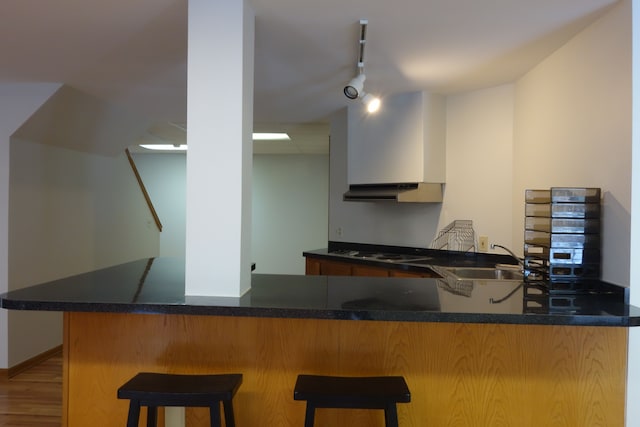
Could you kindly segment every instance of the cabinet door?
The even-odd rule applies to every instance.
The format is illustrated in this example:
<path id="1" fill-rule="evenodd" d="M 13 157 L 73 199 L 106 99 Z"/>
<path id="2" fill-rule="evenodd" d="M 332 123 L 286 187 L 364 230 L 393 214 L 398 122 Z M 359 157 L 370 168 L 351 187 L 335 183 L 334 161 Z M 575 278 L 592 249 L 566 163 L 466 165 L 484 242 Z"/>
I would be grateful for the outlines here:
<path id="1" fill-rule="evenodd" d="M 320 260 L 312 258 L 306 258 L 306 269 L 305 271 L 306 275 L 320 275 L 321 269 L 321 264 Z"/>
<path id="2" fill-rule="evenodd" d="M 320 267 L 320 274 L 323 275 L 346 276 L 350 276 L 352 273 L 352 265 L 348 263 L 333 261 L 322 260 Z"/>
<path id="3" fill-rule="evenodd" d="M 439 275 L 431 270 L 425 269 L 419 272 L 394 269 L 390 269 L 340 261 L 311 258 L 306 258 L 306 275 L 313 275 L 356 276 L 381 277 L 402 277 L 433 278 L 439 278 Z"/>
<path id="4" fill-rule="evenodd" d="M 390 276 L 389 275 L 389 270 L 384 268 L 367 266 L 359 265 L 352 265 L 352 276 L 386 277 Z"/>
<path id="5" fill-rule="evenodd" d="M 390 270 L 390 276 L 392 277 L 425 278 L 437 278 L 441 277 L 436 273 L 430 270 L 425 270 L 420 272 L 400 270 Z"/>

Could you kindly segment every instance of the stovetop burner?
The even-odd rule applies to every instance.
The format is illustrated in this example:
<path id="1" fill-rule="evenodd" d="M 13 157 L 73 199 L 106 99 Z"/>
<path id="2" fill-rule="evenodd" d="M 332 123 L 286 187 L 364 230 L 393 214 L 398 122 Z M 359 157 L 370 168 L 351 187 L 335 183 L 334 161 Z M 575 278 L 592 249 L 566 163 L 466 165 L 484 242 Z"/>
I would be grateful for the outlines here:
<path id="1" fill-rule="evenodd" d="M 390 262 L 405 262 L 409 263 L 416 260 L 424 261 L 432 259 L 431 257 L 417 255 L 413 255 L 392 253 L 386 253 L 370 251 L 360 251 L 342 249 L 330 252 L 335 255 L 339 255 L 351 258 L 363 259 L 367 259 Z"/>
<path id="2" fill-rule="evenodd" d="M 399 261 L 409 259 L 409 257 L 405 255 L 397 254 L 380 254 L 379 258 L 378 259 L 390 261 Z"/>
<path id="3" fill-rule="evenodd" d="M 354 253 L 350 255 L 358 258 L 379 258 L 383 255 L 382 254 L 374 252 L 367 252 L 359 251 Z"/>
<path id="4" fill-rule="evenodd" d="M 346 249 L 338 249 L 336 250 L 331 251 L 328 253 L 335 255 L 349 255 L 355 252 L 355 251 L 350 250 Z"/>

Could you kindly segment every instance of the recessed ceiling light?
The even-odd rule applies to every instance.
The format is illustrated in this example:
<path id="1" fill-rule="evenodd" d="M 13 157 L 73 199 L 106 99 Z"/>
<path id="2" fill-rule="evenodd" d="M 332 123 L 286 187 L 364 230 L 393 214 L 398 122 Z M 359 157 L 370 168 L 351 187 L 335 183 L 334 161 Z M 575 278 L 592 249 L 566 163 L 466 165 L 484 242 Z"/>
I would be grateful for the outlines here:
<path id="1" fill-rule="evenodd" d="M 151 150 L 166 151 L 187 151 L 187 144 L 140 144 L 140 147 Z M 258 140 L 284 141 L 288 141 L 291 139 L 287 133 L 253 133 L 253 140 L 260 141 Z"/>
<path id="2" fill-rule="evenodd" d="M 187 150 L 187 145 L 185 144 L 176 145 L 172 144 L 141 144 L 140 147 L 151 150 L 175 151 L 183 151 Z"/>
<path id="3" fill-rule="evenodd" d="M 253 133 L 253 140 L 290 140 L 289 134 L 285 133 Z"/>

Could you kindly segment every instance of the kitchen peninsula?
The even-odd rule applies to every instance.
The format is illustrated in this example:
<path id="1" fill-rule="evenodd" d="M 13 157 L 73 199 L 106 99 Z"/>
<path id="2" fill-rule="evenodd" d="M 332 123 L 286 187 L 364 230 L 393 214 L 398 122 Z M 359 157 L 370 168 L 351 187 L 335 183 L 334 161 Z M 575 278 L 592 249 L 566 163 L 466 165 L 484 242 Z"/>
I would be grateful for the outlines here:
<path id="1" fill-rule="evenodd" d="M 240 298 L 187 296 L 184 291 L 184 260 L 163 258 L 137 261 L 3 294 L 0 303 L 4 309 L 64 311 L 64 427 L 125 425 L 128 404 L 116 398 L 116 389 L 138 371 L 195 373 L 242 372 L 245 379 L 235 399 L 238 426 L 303 426 L 304 403 L 293 401 L 293 386 L 298 373 L 349 375 L 404 375 L 412 392 L 412 403 L 398 407 L 401 426 L 449 425 L 588 426 L 624 426 L 624 414 L 628 327 L 640 325 L 640 310 L 627 304 L 625 290 L 586 297 L 577 309 L 560 312 L 542 307 L 529 311 L 523 301 L 521 283 L 480 281 L 458 295 L 435 278 L 252 275 L 252 289 Z M 382 418 L 371 411 L 326 411 L 319 411 L 318 422 L 338 426 L 382 426 Z M 206 412 L 188 409 L 187 426 L 206 426 Z"/>

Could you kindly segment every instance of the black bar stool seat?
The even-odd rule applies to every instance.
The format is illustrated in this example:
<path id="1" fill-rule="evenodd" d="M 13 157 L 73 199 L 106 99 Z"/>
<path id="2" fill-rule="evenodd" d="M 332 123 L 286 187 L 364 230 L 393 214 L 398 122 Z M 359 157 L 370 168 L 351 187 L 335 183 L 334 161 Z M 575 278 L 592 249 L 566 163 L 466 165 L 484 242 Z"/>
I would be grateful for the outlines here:
<path id="1" fill-rule="evenodd" d="M 346 377 L 311 375 L 299 375 L 294 389 L 294 400 L 306 401 L 305 427 L 314 427 L 315 408 L 384 409 L 386 427 L 398 427 L 397 410 L 396 403 L 407 403 L 411 401 L 410 391 L 403 376 L 355 377 Z"/>
<path id="2" fill-rule="evenodd" d="M 143 372 L 136 375 L 118 389 L 117 394 L 118 399 L 130 399 L 127 427 L 137 427 L 141 406 L 147 406 L 147 427 L 156 427 L 157 419 L 157 407 L 175 406 L 182 407 L 210 407 L 210 427 L 221 427 L 221 421 L 220 402 L 224 405 L 225 427 L 234 427 L 235 423 L 232 404 L 232 399 L 242 382 L 242 374 L 192 375 L 153 373 Z"/>

